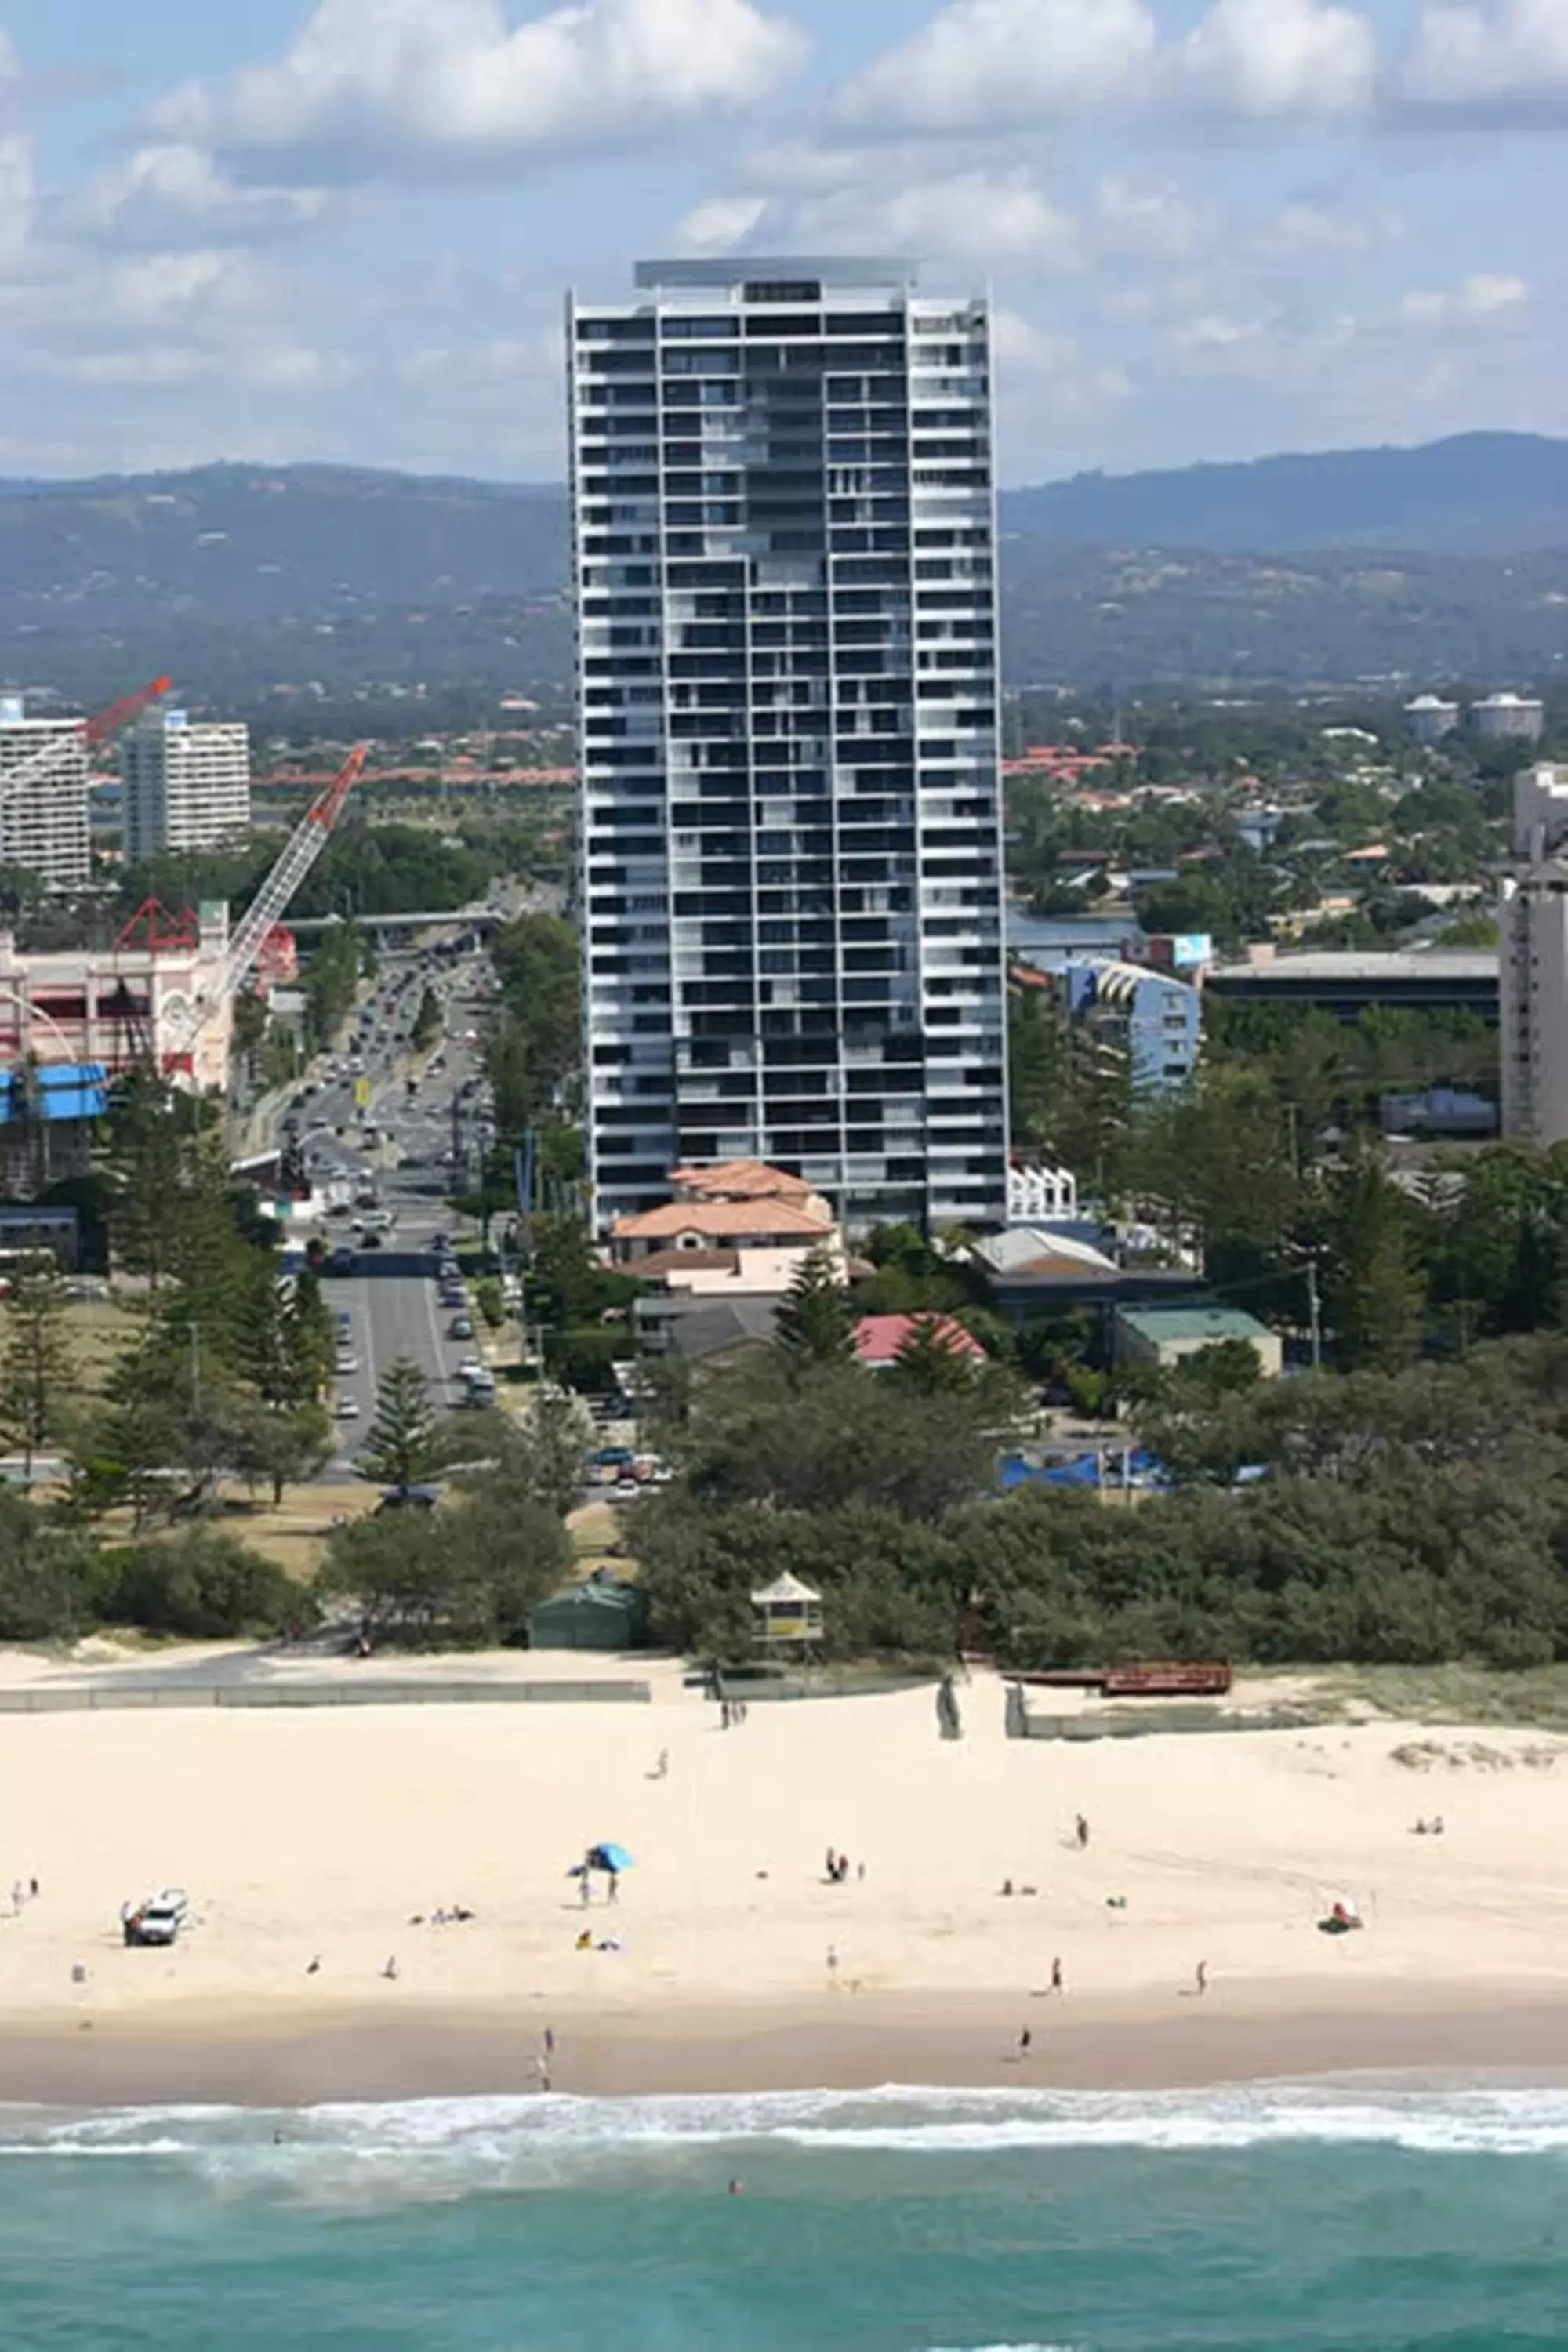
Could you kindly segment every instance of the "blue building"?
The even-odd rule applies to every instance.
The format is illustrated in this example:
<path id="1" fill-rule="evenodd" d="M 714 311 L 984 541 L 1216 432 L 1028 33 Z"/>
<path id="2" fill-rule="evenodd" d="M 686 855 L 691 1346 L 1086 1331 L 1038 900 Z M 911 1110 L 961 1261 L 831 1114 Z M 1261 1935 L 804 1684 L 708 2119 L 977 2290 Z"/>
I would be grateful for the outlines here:
<path id="1" fill-rule="evenodd" d="M 1133 1092 L 1166 1092 L 1184 1088 L 1195 1072 L 1201 1043 L 1201 1001 L 1197 988 L 1173 974 L 1099 955 L 1041 948 L 1026 952 L 1020 960 L 1060 981 L 1071 1017 L 1126 1054 Z"/>

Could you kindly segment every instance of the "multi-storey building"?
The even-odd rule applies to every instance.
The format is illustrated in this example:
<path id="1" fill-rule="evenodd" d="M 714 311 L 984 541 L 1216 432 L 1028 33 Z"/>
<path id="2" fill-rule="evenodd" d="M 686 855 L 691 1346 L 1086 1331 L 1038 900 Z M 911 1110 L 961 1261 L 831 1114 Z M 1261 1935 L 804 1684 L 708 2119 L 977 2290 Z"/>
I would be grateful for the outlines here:
<path id="1" fill-rule="evenodd" d="M 1504 691 L 1470 702 L 1468 714 L 1470 726 L 1479 736 L 1490 740 L 1539 740 L 1544 730 L 1544 706 L 1540 699 Z"/>
<path id="2" fill-rule="evenodd" d="M 1511 870 L 1503 881 L 1500 907 L 1500 973 L 1503 1134 L 1545 1147 L 1568 1139 L 1568 769 L 1542 763 L 1515 776 Z"/>
<path id="3" fill-rule="evenodd" d="M 152 709 L 123 739 L 121 753 L 125 857 L 132 863 L 164 851 L 213 848 L 245 835 L 250 822 L 250 769 L 248 732 L 243 724 L 192 724 L 184 710 Z"/>
<path id="4" fill-rule="evenodd" d="M 38 877 L 49 889 L 74 889 L 85 884 L 90 876 L 89 792 L 89 751 L 84 719 L 26 719 L 20 698 L 0 698 L 0 865 L 22 868 Z M 26 766 L 32 772 L 32 780 L 6 791 L 5 775 Z"/>
<path id="5" fill-rule="evenodd" d="M 195 999 L 219 1000 L 229 932 L 227 906 L 210 901 L 169 938 L 138 941 L 126 935 L 114 949 L 24 952 L 10 931 L 0 929 L 0 1073 L 37 1067 L 45 1080 L 57 1066 L 92 1066 L 111 1077 L 151 1064 L 197 1092 L 223 1091 L 227 1084 L 233 1021 L 232 1000 L 221 1000 L 191 1045 L 184 1034 L 184 1017 Z"/>
<path id="6" fill-rule="evenodd" d="M 641 264 L 632 302 L 569 305 L 582 775 L 582 892 L 591 1169 L 600 1222 L 663 1200 L 676 1163 L 751 1157 L 784 1166 L 828 1197 L 851 1229 L 882 1220 L 1001 1222 L 1005 1211 L 1005 1122 L 991 348 L 985 301 L 923 296 L 907 263 L 755 259 Z"/>

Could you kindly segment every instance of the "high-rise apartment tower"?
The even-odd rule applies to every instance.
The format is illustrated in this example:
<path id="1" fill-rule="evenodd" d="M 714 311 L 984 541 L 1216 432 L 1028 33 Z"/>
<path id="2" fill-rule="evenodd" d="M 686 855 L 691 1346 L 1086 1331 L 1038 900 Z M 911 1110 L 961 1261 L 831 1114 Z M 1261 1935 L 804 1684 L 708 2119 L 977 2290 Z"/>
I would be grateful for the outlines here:
<path id="1" fill-rule="evenodd" d="M 89 760 L 84 719 L 26 719 L 20 698 L 0 697 L 0 777 L 23 766 L 34 767 L 47 752 L 51 755 L 34 781 L 0 797 L 0 864 L 35 873 L 50 890 L 74 889 L 87 883 L 90 876 Z"/>
<path id="2" fill-rule="evenodd" d="M 207 849 L 244 836 L 250 824 L 250 769 L 248 734 L 244 724 L 192 723 L 183 710 L 153 709 L 123 738 L 121 752 L 125 857 L 132 863 L 165 850 Z"/>
<path id="3" fill-rule="evenodd" d="M 923 295 L 908 263 L 750 258 L 639 264 L 632 302 L 568 305 L 583 784 L 581 877 L 591 1171 L 599 1222 L 664 1197 L 673 1165 L 737 1156 L 782 1163 L 832 1197 L 851 1229 L 885 1220 L 1000 1222 L 1005 1212 L 1005 1106 L 991 338 L 984 299 Z"/>
<path id="4" fill-rule="evenodd" d="M 1502 1133 L 1545 1148 L 1568 1139 L 1568 768 L 1542 764 L 1515 775 L 1511 870 L 1502 881 L 1499 915 Z"/>

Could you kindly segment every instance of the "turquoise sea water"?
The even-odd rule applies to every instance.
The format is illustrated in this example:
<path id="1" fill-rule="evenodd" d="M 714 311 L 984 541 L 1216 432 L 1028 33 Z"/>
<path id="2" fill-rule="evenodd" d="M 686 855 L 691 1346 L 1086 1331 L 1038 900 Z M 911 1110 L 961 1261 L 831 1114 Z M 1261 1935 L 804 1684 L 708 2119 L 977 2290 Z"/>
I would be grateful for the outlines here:
<path id="1" fill-rule="evenodd" d="M 1247 2352 L 1263 2347 L 1364 2352 L 1560 2352 L 1568 2342 L 1568 2091 L 1500 2086 L 1416 2087 L 1366 2082 L 1161 2095 L 905 2091 L 596 2102 L 554 2097 L 322 2107 L 298 2114 L 180 2107 L 88 2115 L 0 2108 L 0 2343 L 6 2352 L 395 2347 L 484 2352 L 973 2352 L 1073 2347 L 1073 2352 Z"/>

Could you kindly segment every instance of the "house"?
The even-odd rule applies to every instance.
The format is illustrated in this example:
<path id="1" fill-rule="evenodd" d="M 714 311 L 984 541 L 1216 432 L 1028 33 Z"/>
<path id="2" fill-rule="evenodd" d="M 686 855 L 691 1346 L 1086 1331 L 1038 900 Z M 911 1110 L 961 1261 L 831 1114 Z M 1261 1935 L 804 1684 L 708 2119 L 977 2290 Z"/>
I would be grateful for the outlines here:
<path id="1" fill-rule="evenodd" d="M 1240 1340 L 1251 1345 L 1257 1354 L 1262 1377 L 1278 1377 L 1282 1370 L 1282 1344 L 1279 1335 L 1245 1311 L 1212 1305 L 1121 1307 L 1114 1318 L 1118 1356 L 1123 1362 L 1168 1370 L 1208 1347 Z"/>
<path id="2" fill-rule="evenodd" d="M 987 1360 L 984 1349 L 960 1323 L 947 1314 L 883 1314 L 863 1317 L 856 1326 L 854 1337 L 857 1360 L 870 1370 L 883 1370 L 895 1363 L 912 1337 L 922 1328 L 954 1354 L 981 1365 Z"/>
<path id="3" fill-rule="evenodd" d="M 607 1240 L 611 1262 L 650 1286 L 633 1310 L 643 1345 L 652 1352 L 707 1356 L 762 1343 L 772 1336 L 773 1314 L 812 1252 L 825 1252 L 840 1283 L 847 1283 L 849 1272 L 841 1230 L 826 1200 L 801 1179 L 752 1159 L 674 1169 L 669 1202 L 614 1219 Z"/>

